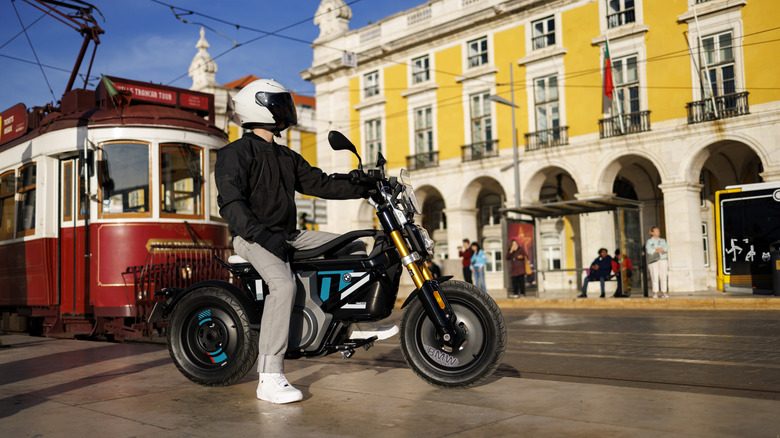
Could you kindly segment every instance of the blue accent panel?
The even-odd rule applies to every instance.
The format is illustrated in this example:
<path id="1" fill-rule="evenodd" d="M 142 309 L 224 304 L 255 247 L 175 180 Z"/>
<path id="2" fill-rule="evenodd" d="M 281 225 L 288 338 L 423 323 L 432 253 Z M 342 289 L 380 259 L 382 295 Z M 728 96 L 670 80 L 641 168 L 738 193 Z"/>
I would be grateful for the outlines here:
<path id="1" fill-rule="evenodd" d="M 320 297 L 323 302 L 325 302 L 329 297 L 330 293 L 330 289 L 331 279 L 328 277 L 323 277 L 322 280 L 320 291 Z"/>
<path id="2" fill-rule="evenodd" d="M 354 270 L 347 270 L 343 271 L 324 271 L 318 272 L 318 276 L 333 275 L 339 275 L 339 287 L 338 291 L 340 292 L 344 290 L 350 283 L 344 281 L 344 274 L 350 274 L 354 272 Z"/>
<path id="3" fill-rule="evenodd" d="M 207 319 L 202 319 L 204 320 L 199 321 L 199 325 L 201 325 L 207 322 L 211 321 L 211 318 L 205 318 Z"/>
<path id="4" fill-rule="evenodd" d="M 199 320 L 206 318 L 211 316 L 211 312 L 210 308 L 199 313 L 198 316 Z"/>

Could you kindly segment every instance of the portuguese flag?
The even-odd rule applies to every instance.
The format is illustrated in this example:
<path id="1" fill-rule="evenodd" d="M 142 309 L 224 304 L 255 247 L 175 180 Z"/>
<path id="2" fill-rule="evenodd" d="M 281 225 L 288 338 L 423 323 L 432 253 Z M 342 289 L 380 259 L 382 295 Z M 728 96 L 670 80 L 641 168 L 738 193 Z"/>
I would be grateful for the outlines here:
<path id="1" fill-rule="evenodd" d="M 610 55 L 608 45 L 608 41 L 605 41 L 604 69 L 604 96 L 612 100 L 613 96 L 613 90 L 614 88 Z"/>
<path id="2" fill-rule="evenodd" d="M 118 90 L 110 79 L 105 76 L 101 74 L 102 81 L 111 100 L 115 107 L 120 107 L 125 106 L 129 104 L 132 98 L 132 92 L 125 90 Z"/>

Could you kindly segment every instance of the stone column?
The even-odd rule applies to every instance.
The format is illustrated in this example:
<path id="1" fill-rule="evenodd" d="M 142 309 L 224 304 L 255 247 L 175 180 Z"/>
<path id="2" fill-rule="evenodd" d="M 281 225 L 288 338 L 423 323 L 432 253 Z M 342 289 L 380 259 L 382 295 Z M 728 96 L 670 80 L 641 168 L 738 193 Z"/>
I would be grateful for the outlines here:
<path id="1" fill-rule="evenodd" d="M 675 182 L 660 185 L 664 195 L 665 215 L 665 227 L 662 231 L 662 235 L 667 241 L 669 248 L 669 272 L 668 283 L 670 293 L 688 292 L 706 289 L 708 272 L 704 265 L 701 231 L 701 213 L 700 198 L 701 184 L 692 184 L 685 182 Z M 645 229 L 645 241 L 649 237 Z"/>
<path id="2" fill-rule="evenodd" d="M 455 275 L 457 279 L 462 279 L 462 275 L 460 269 L 460 258 L 458 254 L 458 246 L 462 246 L 462 239 L 466 238 L 473 242 L 477 237 L 477 209 L 467 209 L 447 208 L 443 210 L 447 217 L 447 233 L 449 258 L 452 262 L 448 266 L 451 270 L 449 275 Z"/>

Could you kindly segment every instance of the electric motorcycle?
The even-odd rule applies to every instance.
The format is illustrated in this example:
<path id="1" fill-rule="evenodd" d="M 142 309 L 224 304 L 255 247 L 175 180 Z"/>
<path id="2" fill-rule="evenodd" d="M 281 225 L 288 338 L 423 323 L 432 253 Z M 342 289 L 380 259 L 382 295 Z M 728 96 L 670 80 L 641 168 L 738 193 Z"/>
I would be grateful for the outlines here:
<path id="1" fill-rule="evenodd" d="M 357 170 L 333 176 L 371 189 L 368 203 L 375 208 L 381 229 L 351 231 L 317 248 L 294 252 L 291 263 L 297 278 L 297 293 L 291 321 L 286 358 L 317 357 L 338 353 L 348 358 L 359 348 L 369 349 L 377 339 L 376 335 L 366 337 L 364 331 L 354 329 L 360 324 L 380 321 L 390 315 L 395 305 L 402 273 L 405 269 L 412 278 L 415 288 L 404 302 L 399 335 L 402 355 L 413 372 L 430 384 L 438 387 L 461 388 L 473 386 L 492 374 L 501 362 L 507 343 L 506 327 L 500 309 L 489 295 L 473 285 L 447 277 L 433 278 L 424 262 L 432 257 L 433 243 L 426 230 L 413 222 L 420 210 L 407 171 L 403 169 L 399 178 L 385 176 L 385 159 L 379 154 L 376 169 L 363 170 L 360 158 L 353 144 L 338 131 L 329 134 L 329 142 L 334 150 L 349 150 L 357 156 L 359 164 Z M 156 304 L 149 318 L 150 323 L 168 320 L 167 340 L 170 354 L 179 371 L 191 381 L 207 386 L 226 386 L 241 380 L 257 359 L 258 337 L 267 285 L 249 262 L 232 255 L 226 263 L 220 260 L 238 281 L 240 286 L 216 280 L 202 282 L 185 289 L 164 288 L 156 293 L 162 300 Z M 337 255 L 338 251 L 357 238 L 373 238 L 372 250 L 366 255 Z"/>

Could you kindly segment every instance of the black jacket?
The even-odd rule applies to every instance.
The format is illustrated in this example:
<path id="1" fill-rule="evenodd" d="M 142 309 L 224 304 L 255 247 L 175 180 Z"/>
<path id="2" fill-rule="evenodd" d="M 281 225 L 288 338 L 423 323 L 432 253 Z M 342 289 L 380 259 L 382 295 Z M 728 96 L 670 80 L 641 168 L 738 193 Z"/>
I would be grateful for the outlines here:
<path id="1" fill-rule="evenodd" d="M 335 180 L 318 168 L 312 166 L 299 154 L 289 148 L 268 142 L 251 132 L 218 150 L 215 170 L 215 180 L 219 195 L 217 199 L 221 215 L 227 222 L 232 236 L 238 235 L 248 241 L 253 241 L 262 245 L 276 232 L 285 232 L 287 239 L 297 229 L 297 214 L 294 197 L 296 192 L 328 199 L 359 199 L 365 189 L 343 180 Z"/>

